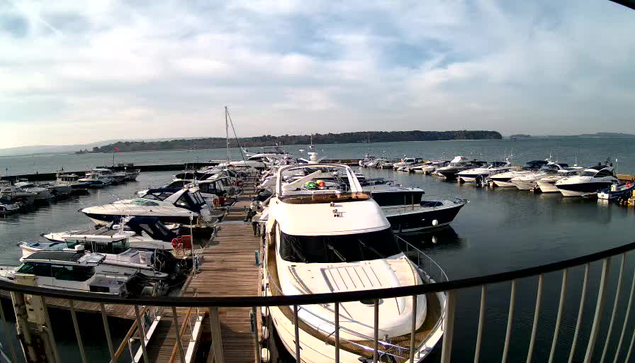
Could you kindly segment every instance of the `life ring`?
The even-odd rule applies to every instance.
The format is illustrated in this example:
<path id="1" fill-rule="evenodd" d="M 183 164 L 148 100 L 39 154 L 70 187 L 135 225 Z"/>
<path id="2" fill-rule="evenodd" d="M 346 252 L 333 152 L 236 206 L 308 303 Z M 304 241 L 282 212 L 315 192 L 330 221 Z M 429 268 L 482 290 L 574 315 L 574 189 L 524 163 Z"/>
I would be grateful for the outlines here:
<path id="1" fill-rule="evenodd" d="M 171 242 L 173 248 L 178 250 L 183 248 L 183 244 L 181 239 L 179 238 L 173 238 Z"/>

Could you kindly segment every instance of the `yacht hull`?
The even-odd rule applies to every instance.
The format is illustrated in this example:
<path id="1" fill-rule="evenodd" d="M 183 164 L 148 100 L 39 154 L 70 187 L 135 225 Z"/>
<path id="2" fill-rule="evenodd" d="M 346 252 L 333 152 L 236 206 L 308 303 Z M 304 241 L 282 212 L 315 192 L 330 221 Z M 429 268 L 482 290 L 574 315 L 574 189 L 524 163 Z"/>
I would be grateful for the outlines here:
<path id="1" fill-rule="evenodd" d="M 461 209 L 466 203 L 464 201 L 457 203 L 450 201 L 436 202 L 444 204 L 430 207 L 422 206 L 418 206 L 412 207 L 408 206 L 390 207 L 381 207 L 394 230 L 399 233 L 403 233 L 416 232 L 429 229 L 439 228 L 450 224 L 455 218 Z"/>
<path id="2" fill-rule="evenodd" d="M 560 192 L 558 188 L 556 187 L 555 182 L 549 182 L 539 181 L 537 184 L 540 189 L 542 193 L 556 193 Z"/>
<path id="3" fill-rule="evenodd" d="M 566 197 L 578 197 L 596 193 L 599 191 L 610 187 L 613 184 L 610 182 L 586 182 L 588 183 L 568 184 L 562 184 L 556 185 L 559 191 Z"/>
<path id="4" fill-rule="evenodd" d="M 90 213 L 83 213 L 96 224 L 105 226 L 111 223 L 116 220 L 120 220 L 130 215 L 118 215 L 108 214 Z M 179 224 L 188 225 L 190 224 L 190 220 L 189 216 L 180 216 L 158 215 L 141 215 L 135 214 L 136 217 L 157 217 L 162 223 L 167 224 Z"/>

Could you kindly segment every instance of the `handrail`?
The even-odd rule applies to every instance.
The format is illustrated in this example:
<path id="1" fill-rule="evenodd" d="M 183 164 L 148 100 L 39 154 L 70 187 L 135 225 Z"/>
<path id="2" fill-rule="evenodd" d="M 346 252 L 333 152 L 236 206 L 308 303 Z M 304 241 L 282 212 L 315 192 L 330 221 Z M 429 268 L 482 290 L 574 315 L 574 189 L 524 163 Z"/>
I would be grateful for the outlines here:
<path id="1" fill-rule="evenodd" d="M 499 283 L 557 271 L 597 261 L 627 252 L 635 250 L 635 241 L 631 243 L 579 257 L 566 260 L 528 268 L 482 276 L 430 284 L 371 290 L 334 293 L 322 293 L 309 295 L 279 296 L 253 296 L 247 297 L 237 296 L 215 297 L 149 297 L 127 298 L 83 292 L 64 292 L 54 289 L 20 285 L 0 280 L 0 290 L 4 290 L 54 298 L 69 299 L 110 304 L 194 307 L 244 307 L 322 304 L 336 302 L 343 302 L 367 299 L 384 299 L 440 292 L 474 287 L 486 284 Z"/>

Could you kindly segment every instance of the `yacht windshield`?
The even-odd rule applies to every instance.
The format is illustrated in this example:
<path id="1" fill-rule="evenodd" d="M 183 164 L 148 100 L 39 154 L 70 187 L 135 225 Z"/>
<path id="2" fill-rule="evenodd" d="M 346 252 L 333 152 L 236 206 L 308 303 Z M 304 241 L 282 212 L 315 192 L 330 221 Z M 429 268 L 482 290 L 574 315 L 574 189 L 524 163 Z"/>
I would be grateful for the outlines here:
<path id="1" fill-rule="evenodd" d="M 584 176 L 595 176 L 597 172 L 595 171 L 584 171 L 579 175 Z"/>
<path id="2" fill-rule="evenodd" d="M 321 263 L 355 262 L 385 258 L 395 255 L 401 252 L 395 240 L 395 236 L 390 228 L 380 231 L 360 234 L 327 236 L 297 236 L 281 233 L 280 255 L 285 260 L 290 262 Z"/>

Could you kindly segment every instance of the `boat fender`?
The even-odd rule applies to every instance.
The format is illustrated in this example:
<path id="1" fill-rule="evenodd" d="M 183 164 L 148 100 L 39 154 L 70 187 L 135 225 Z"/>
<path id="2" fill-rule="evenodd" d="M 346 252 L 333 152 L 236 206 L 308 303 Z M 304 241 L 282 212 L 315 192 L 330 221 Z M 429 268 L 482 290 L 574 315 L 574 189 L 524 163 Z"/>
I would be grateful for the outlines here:
<path id="1" fill-rule="evenodd" d="M 269 307 L 264 306 L 262 307 L 261 308 L 261 318 L 264 322 L 265 321 L 269 318 Z"/>
<path id="2" fill-rule="evenodd" d="M 438 226 L 439 223 L 437 219 L 435 219 L 432 221 L 432 225 L 434 226 Z"/>
<path id="3" fill-rule="evenodd" d="M 264 341 L 268 339 L 269 339 L 269 330 L 266 326 L 262 326 L 261 333 L 261 339 Z"/>
<path id="4" fill-rule="evenodd" d="M 261 361 L 264 363 L 268 363 L 270 360 L 270 352 L 268 348 L 262 348 L 261 351 Z"/>

